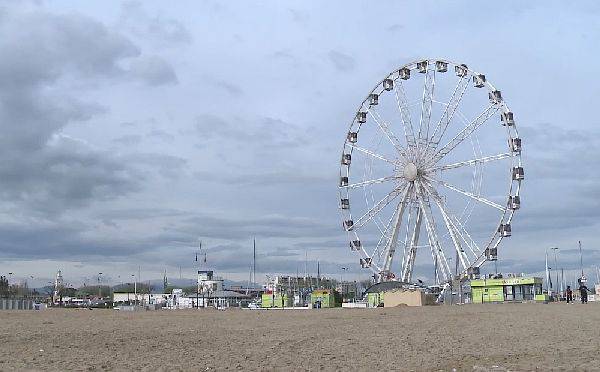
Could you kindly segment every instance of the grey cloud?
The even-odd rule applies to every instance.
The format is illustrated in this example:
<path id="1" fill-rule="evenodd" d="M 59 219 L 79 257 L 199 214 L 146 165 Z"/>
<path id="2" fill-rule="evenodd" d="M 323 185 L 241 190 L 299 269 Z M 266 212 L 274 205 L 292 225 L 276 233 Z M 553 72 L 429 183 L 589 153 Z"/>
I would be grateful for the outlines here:
<path id="1" fill-rule="evenodd" d="M 311 184 L 329 182 L 333 185 L 337 177 L 330 175 L 321 175 L 316 173 L 292 171 L 286 169 L 278 172 L 243 174 L 230 175 L 201 171 L 195 173 L 196 178 L 209 182 L 227 183 L 236 185 L 259 186 L 270 186 L 275 187 L 283 185 L 296 184 L 302 184 L 300 183 Z"/>
<path id="2" fill-rule="evenodd" d="M 156 170 L 165 177 L 170 178 L 174 178 L 179 177 L 187 165 L 187 160 L 180 157 L 156 153 L 136 153 L 125 156 L 125 160 L 133 164 L 142 166 L 145 168 Z"/>
<path id="3" fill-rule="evenodd" d="M 164 142 L 173 142 L 175 138 L 173 135 L 163 130 L 158 129 L 154 129 L 156 130 L 153 130 L 147 134 L 146 133 L 146 137 L 155 139 L 160 140 Z"/>
<path id="4" fill-rule="evenodd" d="M 243 95 L 243 90 L 237 85 L 229 81 L 207 77 L 206 81 L 214 87 L 227 93 L 232 96 L 239 97 Z"/>
<path id="5" fill-rule="evenodd" d="M 400 24 L 393 24 L 387 27 L 386 26 L 386 31 L 393 32 L 395 32 L 404 29 L 404 26 Z"/>
<path id="6" fill-rule="evenodd" d="M 13 87 L 32 87 L 55 80 L 64 74 L 71 72 L 83 77 L 94 77 L 99 76 L 112 77 L 122 75 L 123 70 L 119 65 L 119 60 L 136 57 L 140 54 L 139 48 L 123 36 L 108 31 L 103 24 L 84 16 L 50 14 L 42 11 L 21 13 L 16 11 L 5 13 L 5 21 L 0 24 L 0 29 L 5 36 L 0 44 L 0 51 L 3 57 L 0 63 L 0 85 Z"/>
<path id="7" fill-rule="evenodd" d="M 133 77 L 135 77 L 142 81 L 148 85 L 153 86 L 172 84 L 179 83 L 175 71 L 171 65 L 160 57 L 152 56 L 148 57 L 141 57 L 136 59 L 131 63 L 129 71 Z"/>
<path id="8" fill-rule="evenodd" d="M 126 146 L 139 144 L 143 138 L 139 135 L 124 135 L 113 140 L 113 142 L 115 142 Z"/>
<path id="9" fill-rule="evenodd" d="M 230 142 L 243 142 L 253 146 L 273 148 L 287 147 L 288 148 L 300 145 L 306 138 L 303 132 L 296 126 L 281 119 L 269 117 L 260 117 L 253 120 L 246 118 L 235 117 L 231 119 L 226 119 L 219 116 L 208 114 L 203 114 L 198 117 L 196 127 L 197 132 L 203 142 L 213 140 L 226 139 Z"/>
<path id="10" fill-rule="evenodd" d="M 140 79 L 156 82 L 165 79 L 151 74 L 134 76 L 121 66 L 123 61 L 136 60 L 140 53 L 139 48 L 126 38 L 110 31 L 101 23 L 88 17 L 74 14 L 58 15 L 40 10 L 26 12 L 5 10 L 0 29 L 5 36 L 0 42 L 0 53 L 4 56 L 0 62 L 0 121 L 3 133 L 0 153 L 5 160 L 0 167 L 0 183 L 4 200 L 27 207 L 34 213 L 60 213 L 70 208 L 81 207 L 93 201 L 114 199 L 140 189 L 143 176 L 115 155 L 91 148 L 87 143 L 59 134 L 66 125 L 85 121 L 102 114 L 106 109 L 94 102 L 85 102 L 53 88 L 59 84 L 68 86 L 73 79 L 84 79 L 91 81 L 108 78 Z"/>
<path id="11" fill-rule="evenodd" d="M 304 24 L 309 21 L 310 18 L 309 14 L 303 11 L 298 10 L 294 9 L 289 9 L 289 11 L 291 15 L 293 21 L 299 23 Z"/>
<path id="12" fill-rule="evenodd" d="M 317 237 L 327 237 L 340 232 L 336 226 L 331 226 L 315 220 L 311 218 L 295 217 L 289 217 L 281 215 L 274 215 L 256 216 L 244 218 L 236 218 L 222 217 L 214 215 L 204 214 L 183 220 L 174 230 L 188 235 L 190 239 L 194 239 L 199 236 L 216 239 L 234 240 L 247 239 L 252 237 L 273 238 L 300 238 L 308 236 Z"/>
<path id="13" fill-rule="evenodd" d="M 138 1 L 127 1 L 122 4 L 120 21 L 121 25 L 138 37 L 149 39 L 155 42 L 161 46 L 170 46 L 184 44 L 189 44 L 192 40 L 191 34 L 182 22 L 169 18 L 165 18 L 161 13 L 152 16 L 145 10 L 142 3 Z"/>
<path id="14" fill-rule="evenodd" d="M 346 54 L 333 50 L 328 52 L 328 57 L 330 61 L 334 66 L 338 70 L 342 72 L 348 72 L 354 69 L 355 65 L 355 61 L 354 58 Z"/>

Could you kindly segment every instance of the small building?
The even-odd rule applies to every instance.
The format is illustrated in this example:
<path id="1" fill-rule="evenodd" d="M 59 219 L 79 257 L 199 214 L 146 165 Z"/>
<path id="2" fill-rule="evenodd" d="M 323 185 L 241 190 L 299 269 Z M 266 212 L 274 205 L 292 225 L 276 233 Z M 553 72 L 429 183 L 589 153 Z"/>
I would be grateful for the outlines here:
<path id="1" fill-rule="evenodd" d="M 341 297 L 337 291 L 329 289 L 316 289 L 311 294 L 311 308 L 331 308 L 341 306 Z"/>
<path id="2" fill-rule="evenodd" d="M 437 295 L 433 293 L 426 293 L 423 289 L 417 288 L 410 289 L 400 288 L 399 289 L 391 290 L 383 293 L 383 301 L 384 307 L 395 307 L 404 305 L 407 306 L 418 306 L 435 305 L 436 301 Z"/>
<path id="3" fill-rule="evenodd" d="M 261 299 L 261 308 L 269 308 L 276 307 L 274 308 L 292 307 L 293 305 L 294 298 L 285 293 L 275 293 L 272 292 L 268 293 L 263 293 Z"/>
<path id="4" fill-rule="evenodd" d="M 532 301 L 544 297 L 542 291 L 542 278 L 536 277 L 522 277 L 510 276 L 506 278 L 487 278 L 472 280 L 470 284 L 471 288 L 471 298 L 473 303 L 505 302 L 516 301 Z"/>

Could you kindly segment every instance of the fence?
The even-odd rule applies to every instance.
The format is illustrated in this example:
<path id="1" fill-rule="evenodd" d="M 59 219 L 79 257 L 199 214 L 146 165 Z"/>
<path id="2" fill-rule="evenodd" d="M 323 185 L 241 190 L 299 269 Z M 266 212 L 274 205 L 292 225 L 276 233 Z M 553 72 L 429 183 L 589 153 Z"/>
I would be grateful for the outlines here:
<path id="1" fill-rule="evenodd" d="M 34 300 L 28 299 L 20 299 L 2 298 L 0 301 L 0 310 L 30 310 L 39 309 L 39 305 L 36 304 Z"/>

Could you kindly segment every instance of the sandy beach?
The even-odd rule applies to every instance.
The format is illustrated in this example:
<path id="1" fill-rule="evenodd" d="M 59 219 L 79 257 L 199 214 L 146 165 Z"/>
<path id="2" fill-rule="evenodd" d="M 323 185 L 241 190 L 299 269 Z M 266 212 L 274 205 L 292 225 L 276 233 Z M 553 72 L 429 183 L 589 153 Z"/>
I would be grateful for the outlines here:
<path id="1" fill-rule="evenodd" d="M 229 310 L 121 312 L 113 310 L 84 310 L 8 311 L 0 312 L 0 370 L 230 370 L 235 369 L 258 370 L 453 370 L 581 370 L 600 369 L 600 328 L 600 305 L 533 304 L 476 305 L 381 309 L 339 309 L 303 311 L 257 311 Z"/>

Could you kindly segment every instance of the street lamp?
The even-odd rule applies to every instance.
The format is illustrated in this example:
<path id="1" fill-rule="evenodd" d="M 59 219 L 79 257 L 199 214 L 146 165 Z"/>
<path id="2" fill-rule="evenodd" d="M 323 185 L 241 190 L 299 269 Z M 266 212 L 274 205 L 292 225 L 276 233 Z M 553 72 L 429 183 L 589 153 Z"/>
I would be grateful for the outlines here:
<path id="1" fill-rule="evenodd" d="M 558 247 L 551 247 L 550 250 L 551 248 L 554 252 L 555 263 L 556 279 L 556 286 L 555 291 L 558 295 L 559 294 L 558 287 L 559 279 L 558 274 L 557 255 Z M 561 294 L 557 297 L 559 297 L 563 294 Z"/>
<path id="2" fill-rule="evenodd" d="M 342 303 L 344 300 L 344 285 L 343 276 L 344 272 L 348 270 L 348 268 L 346 267 L 341 267 L 342 271 L 340 279 L 340 293 L 341 291 Z"/>
<path id="3" fill-rule="evenodd" d="M 8 275 L 9 275 L 8 288 L 9 293 L 9 297 L 12 297 L 10 296 L 11 292 L 11 286 L 10 282 L 11 284 L 12 275 L 14 274 L 13 272 L 9 272 Z"/>
<path id="4" fill-rule="evenodd" d="M 133 277 L 134 283 L 134 291 L 135 305 L 137 305 L 137 279 L 135 278 L 135 274 L 131 274 L 132 279 Z"/>
<path id="5" fill-rule="evenodd" d="M 102 298 L 101 293 L 101 278 L 102 272 L 99 272 L 98 275 L 98 296 L 99 300 Z"/>

